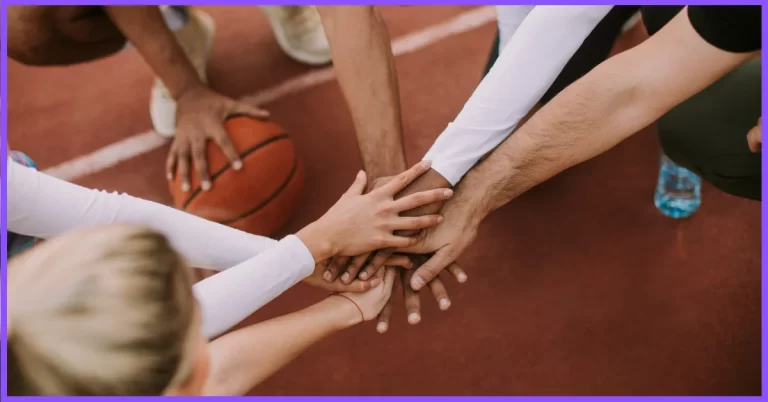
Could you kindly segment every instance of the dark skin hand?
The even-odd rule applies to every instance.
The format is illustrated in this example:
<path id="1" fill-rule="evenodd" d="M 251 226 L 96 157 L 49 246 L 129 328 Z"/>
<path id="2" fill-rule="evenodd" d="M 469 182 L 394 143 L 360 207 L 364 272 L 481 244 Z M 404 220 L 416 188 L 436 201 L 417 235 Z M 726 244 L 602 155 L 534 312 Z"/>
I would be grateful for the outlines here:
<path id="1" fill-rule="evenodd" d="M 327 282 L 334 283 L 340 281 L 346 283 L 373 277 L 378 270 L 387 265 L 385 261 L 392 255 L 393 250 L 381 250 L 371 255 L 367 255 L 350 258 L 337 258 L 328 265 L 328 269 L 324 272 L 323 277 Z M 401 280 L 408 322 L 413 325 L 417 324 L 421 321 L 419 291 L 414 290 L 409 284 L 412 278 L 413 270 L 400 267 L 397 274 Z M 422 191 L 439 188 L 450 188 L 450 183 L 437 172 L 431 169 L 418 178 L 408 187 L 397 194 L 396 199 Z M 441 310 L 447 310 L 451 304 L 445 285 L 440 277 L 436 277 L 427 284 L 439 305 Z M 439 212 L 445 202 L 437 202 L 404 212 L 402 216 L 419 216 Z M 387 331 L 390 324 L 392 300 L 390 300 L 378 317 L 377 331 L 383 333 Z M 448 269 L 451 275 L 460 283 L 464 283 L 468 277 L 457 264 L 451 264 Z M 426 255 L 411 254 L 407 256 L 411 260 L 410 268 L 418 268 L 430 257 Z M 392 177 L 385 177 L 377 180 L 372 187 L 376 188 L 389 181 Z M 415 235 L 419 232 L 398 232 L 397 235 Z M 353 262 L 346 267 L 340 279 L 339 274 L 350 259 Z"/>
<path id="2" fill-rule="evenodd" d="M 269 116 L 268 112 L 251 105 L 233 100 L 210 89 L 199 75 L 173 33 L 167 26 L 158 6 L 112 6 L 107 8 L 108 14 L 125 35 L 134 45 L 167 88 L 171 96 L 177 103 L 177 133 L 168 155 L 166 163 L 166 175 L 168 180 L 172 180 L 177 173 L 182 179 L 182 191 L 191 191 L 190 180 L 191 161 L 200 180 L 202 189 L 207 192 L 212 186 L 207 161 L 207 141 L 214 141 L 226 156 L 236 171 L 242 169 L 242 162 L 223 125 L 227 118 L 234 115 L 244 115 L 263 120 Z"/>

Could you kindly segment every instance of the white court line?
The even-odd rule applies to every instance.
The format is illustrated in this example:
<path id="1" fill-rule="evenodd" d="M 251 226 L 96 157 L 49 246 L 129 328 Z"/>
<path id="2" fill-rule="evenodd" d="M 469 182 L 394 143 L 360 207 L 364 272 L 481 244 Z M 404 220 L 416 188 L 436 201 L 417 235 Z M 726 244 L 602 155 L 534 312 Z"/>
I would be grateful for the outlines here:
<path id="1" fill-rule="evenodd" d="M 101 171 L 163 146 L 168 140 L 162 138 L 153 131 L 148 131 L 127 138 L 97 150 L 45 170 L 44 173 L 69 181 L 75 180 Z M 392 43 L 393 55 L 398 56 L 415 52 L 447 38 L 473 30 L 496 20 L 495 6 L 484 6 L 463 13 L 445 22 L 431 26 L 396 39 Z M 264 105 L 287 96 L 322 84 L 334 80 L 335 74 L 332 66 L 304 73 L 275 86 L 240 99 L 259 105 Z"/>

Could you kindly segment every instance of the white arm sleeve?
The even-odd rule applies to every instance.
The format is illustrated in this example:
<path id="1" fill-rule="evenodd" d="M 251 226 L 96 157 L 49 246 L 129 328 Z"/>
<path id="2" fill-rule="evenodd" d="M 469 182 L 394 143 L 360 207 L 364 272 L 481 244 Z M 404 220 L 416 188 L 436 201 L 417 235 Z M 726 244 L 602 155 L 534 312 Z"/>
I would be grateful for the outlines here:
<path id="1" fill-rule="evenodd" d="M 87 189 L 18 164 L 8 159 L 8 231 L 43 238 L 48 238 L 76 228 L 90 225 L 127 222 L 146 225 L 166 235 L 179 252 L 197 267 L 225 270 L 196 284 L 193 289 L 201 307 L 203 332 L 208 338 L 221 334 L 312 273 L 315 265 L 312 254 L 296 236 L 289 236 L 279 242 L 271 239 L 252 235 L 208 221 L 163 205 L 125 195 Z"/>
<path id="2" fill-rule="evenodd" d="M 221 272 L 198 283 L 193 288 L 201 308 L 204 335 L 209 339 L 220 335 L 299 282 L 313 272 L 315 263 L 311 253 L 298 237 L 292 235 L 286 237 L 277 244 L 255 257 L 225 271 Z"/>
<path id="3" fill-rule="evenodd" d="M 423 159 L 432 160 L 432 168 L 454 185 L 487 153 L 500 144 L 541 98 L 586 38 L 613 6 L 536 6 L 527 16 L 502 50 L 498 59 L 488 74 L 482 81 L 456 118 L 438 138 Z"/>
<path id="4" fill-rule="evenodd" d="M 93 190 L 58 179 L 12 161 L 8 159 L 7 229 L 12 232 L 46 239 L 80 227 L 114 223 L 131 223 L 145 225 L 164 234 L 172 244 L 194 267 L 218 270 L 223 270 L 249 259 L 271 246 L 277 244 L 277 240 L 253 235 L 203 219 L 168 206 L 122 194 Z"/>
<path id="5" fill-rule="evenodd" d="M 511 5 L 496 5 L 498 30 L 499 36 L 499 52 L 503 49 L 528 15 L 537 6 Z"/>

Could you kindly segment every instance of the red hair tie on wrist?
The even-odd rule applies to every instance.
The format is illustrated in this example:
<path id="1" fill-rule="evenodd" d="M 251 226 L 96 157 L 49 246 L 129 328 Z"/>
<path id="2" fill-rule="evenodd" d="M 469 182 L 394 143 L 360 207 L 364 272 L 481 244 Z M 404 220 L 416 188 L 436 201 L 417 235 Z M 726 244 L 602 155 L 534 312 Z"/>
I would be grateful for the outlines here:
<path id="1" fill-rule="evenodd" d="M 365 319 L 363 311 L 357 303 L 347 296 L 337 292 L 331 294 L 331 296 L 339 296 L 348 300 L 357 308 L 361 315 L 362 322 L 365 322 Z"/>

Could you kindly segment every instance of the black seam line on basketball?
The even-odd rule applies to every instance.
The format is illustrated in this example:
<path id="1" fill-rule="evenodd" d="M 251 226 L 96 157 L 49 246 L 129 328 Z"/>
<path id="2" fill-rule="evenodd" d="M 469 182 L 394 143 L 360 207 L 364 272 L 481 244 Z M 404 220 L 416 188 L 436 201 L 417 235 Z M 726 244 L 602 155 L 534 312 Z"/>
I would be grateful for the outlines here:
<path id="1" fill-rule="evenodd" d="M 288 139 L 287 133 L 283 133 L 283 134 L 273 137 L 256 145 L 251 148 L 247 150 L 242 154 L 240 156 L 241 159 L 245 157 L 259 149 L 273 142 L 281 140 Z M 182 209 L 185 210 L 194 198 L 202 191 L 202 187 L 197 187 L 190 196 L 183 204 Z M 219 176 L 224 173 L 227 169 L 231 168 L 231 164 L 227 164 L 227 165 L 216 172 L 210 177 L 212 182 Z"/>
<path id="2" fill-rule="evenodd" d="M 219 223 L 226 225 L 228 225 L 259 211 L 263 208 L 278 196 L 290 183 L 296 172 L 298 165 L 298 155 L 294 160 L 292 168 L 288 176 L 278 189 L 272 193 L 269 197 L 257 206 L 251 210 L 244 213 L 235 218 L 225 221 Z"/>

